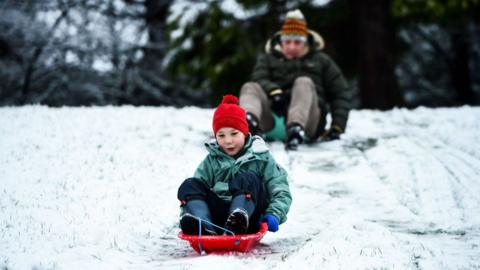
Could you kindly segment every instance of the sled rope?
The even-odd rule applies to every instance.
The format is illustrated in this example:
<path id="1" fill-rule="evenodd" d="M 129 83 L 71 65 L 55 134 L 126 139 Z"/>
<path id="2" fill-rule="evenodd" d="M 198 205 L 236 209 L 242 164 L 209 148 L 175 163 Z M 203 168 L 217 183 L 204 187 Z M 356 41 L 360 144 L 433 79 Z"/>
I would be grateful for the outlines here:
<path id="1" fill-rule="evenodd" d="M 234 232 L 227 229 L 223 227 L 217 225 L 213 223 L 206 220 L 202 219 L 198 217 L 194 217 L 198 220 L 199 224 L 199 234 L 197 235 L 201 236 L 201 230 L 202 222 L 203 222 L 221 230 L 225 233 L 231 234 L 232 236 L 236 234 Z"/>
<path id="2" fill-rule="evenodd" d="M 199 230 L 198 235 L 199 237 L 202 236 L 202 222 L 206 222 L 205 223 L 213 226 L 221 230 L 225 233 L 231 234 L 232 236 L 235 235 L 234 232 L 231 231 L 206 220 L 204 220 L 198 217 L 196 217 L 199 223 Z M 201 244 L 201 240 L 199 240 L 198 243 L 199 250 L 202 255 L 204 254 L 204 251 Z"/>

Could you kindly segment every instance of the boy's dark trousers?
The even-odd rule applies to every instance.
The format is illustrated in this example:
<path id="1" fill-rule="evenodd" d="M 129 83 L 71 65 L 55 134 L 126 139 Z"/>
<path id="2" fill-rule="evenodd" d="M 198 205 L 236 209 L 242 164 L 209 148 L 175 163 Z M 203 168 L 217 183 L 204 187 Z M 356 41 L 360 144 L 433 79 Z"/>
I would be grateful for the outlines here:
<path id="1" fill-rule="evenodd" d="M 206 183 L 196 178 L 187 178 L 180 186 L 178 190 L 178 198 L 183 204 L 189 201 L 198 199 L 203 200 L 208 204 L 212 218 L 213 223 L 223 228 L 228 217 L 230 208 L 230 201 L 226 201 L 222 199 L 207 186 Z M 256 233 L 259 229 L 259 219 L 264 212 L 268 205 L 268 203 L 265 188 L 262 179 L 252 172 L 245 172 L 239 174 L 229 182 L 229 190 L 232 195 L 232 198 L 239 195 L 247 195 L 255 204 L 255 209 L 250 219 L 248 233 Z"/>

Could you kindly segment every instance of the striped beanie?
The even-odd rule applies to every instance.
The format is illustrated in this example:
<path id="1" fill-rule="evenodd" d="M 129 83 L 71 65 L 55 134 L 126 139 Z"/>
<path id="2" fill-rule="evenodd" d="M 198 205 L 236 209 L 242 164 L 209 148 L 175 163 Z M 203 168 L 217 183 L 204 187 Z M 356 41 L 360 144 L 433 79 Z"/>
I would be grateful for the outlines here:
<path id="1" fill-rule="evenodd" d="M 281 40 L 300 40 L 306 42 L 308 33 L 307 26 L 304 16 L 300 10 L 298 9 L 293 11 L 289 11 L 286 15 L 284 23 L 281 30 Z"/>

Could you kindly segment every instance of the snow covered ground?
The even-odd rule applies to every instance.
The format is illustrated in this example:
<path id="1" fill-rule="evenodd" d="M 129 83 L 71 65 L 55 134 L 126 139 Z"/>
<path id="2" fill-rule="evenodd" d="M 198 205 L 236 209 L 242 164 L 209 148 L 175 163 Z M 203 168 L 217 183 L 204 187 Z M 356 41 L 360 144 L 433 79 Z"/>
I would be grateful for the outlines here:
<path id="1" fill-rule="evenodd" d="M 119 107 L 87 108 L 49 108 L 40 106 L 0 108 L 0 269 L 327 269 L 480 269 L 480 108 L 431 109 L 421 108 L 412 111 L 399 109 L 386 112 L 368 111 L 352 111 L 347 133 L 341 141 L 304 146 L 297 152 L 286 152 L 281 143 L 270 144 L 275 157 L 289 172 L 293 202 L 288 220 L 277 233 L 267 233 L 259 247 L 247 254 L 198 256 L 185 242 L 178 239 L 178 206 L 175 193 L 182 180 L 190 176 L 206 153 L 202 145 L 210 135 L 212 110 L 193 108 L 151 108 Z"/>

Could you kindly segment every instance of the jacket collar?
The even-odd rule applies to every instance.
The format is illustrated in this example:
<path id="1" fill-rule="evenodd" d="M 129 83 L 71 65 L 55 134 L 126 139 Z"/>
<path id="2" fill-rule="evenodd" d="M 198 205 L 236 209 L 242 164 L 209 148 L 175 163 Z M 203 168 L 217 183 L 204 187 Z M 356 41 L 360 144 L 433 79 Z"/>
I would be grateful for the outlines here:
<path id="1" fill-rule="evenodd" d="M 261 137 L 257 136 L 253 136 L 249 134 L 249 135 L 243 149 L 244 153 L 243 155 L 237 158 L 236 162 L 241 162 L 249 159 L 253 156 L 270 151 L 269 150 L 265 142 Z M 218 143 L 214 138 L 211 141 L 205 144 L 208 152 L 213 156 L 221 156 L 231 158 L 233 158 L 221 150 L 221 149 Z"/>

